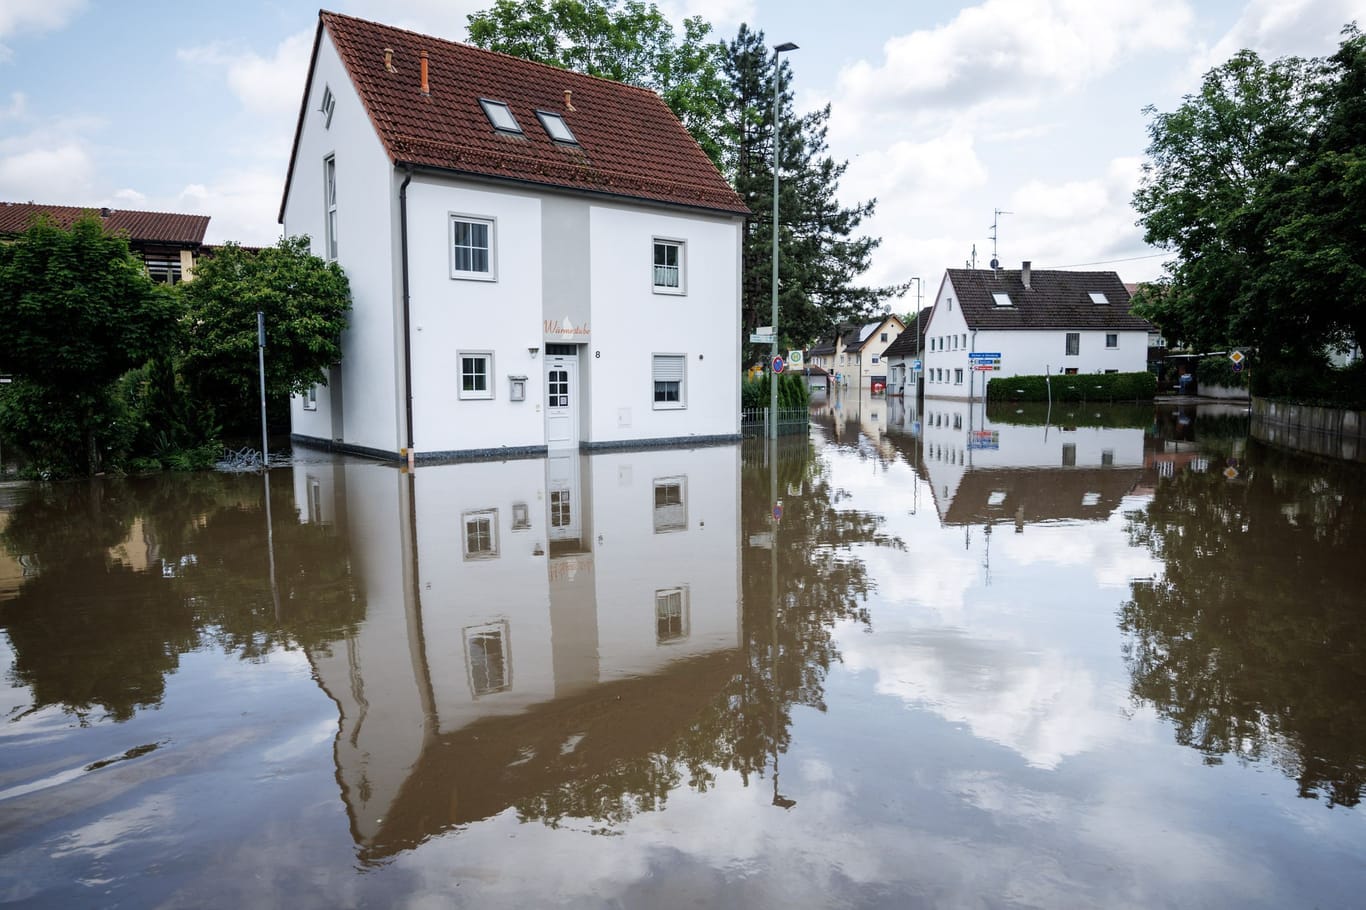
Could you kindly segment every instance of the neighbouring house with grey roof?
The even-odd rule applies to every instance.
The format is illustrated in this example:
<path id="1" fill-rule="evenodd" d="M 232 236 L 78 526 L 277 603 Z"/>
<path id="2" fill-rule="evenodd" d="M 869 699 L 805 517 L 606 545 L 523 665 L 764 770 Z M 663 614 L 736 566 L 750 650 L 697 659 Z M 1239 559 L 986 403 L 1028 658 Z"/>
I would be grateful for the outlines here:
<path id="1" fill-rule="evenodd" d="M 1130 295 L 1114 271 L 1091 272 L 1032 270 L 1027 260 L 1020 270 L 948 269 L 944 276 L 925 335 L 925 395 L 931 397 L 978 398 L 984 395 L 986 379 L 1021 375 L 1139 372 L 1146 369 L 1150 322 L 1129 313 Z M 998 355 L 990 370 L 975 370 L 971 353 Z"/>
<path id="2" fill-rule="evenodd" d="M 928 306 L 921 309 L 917 317 L 913 317 L 906 330 L 883 352 L 882 359 L 888 369 L 888 393 L 894 395 L 917 394 L 914 365 L 921 357 L 933 307 Z"/>
<path id="3" fill-rule="evenodd" d="M 882 355 L 906 328 L 898 315 L 886 314 L 878 319 L 860 324 L 842 324 L 829 335 L 822 338 L 806 354 L 807 364 L 812 367 L 820 367 L 839 380 L 839 384 L 853 388 L 866 388 L 885 387 L 887 382 L 887 369 Z"/>

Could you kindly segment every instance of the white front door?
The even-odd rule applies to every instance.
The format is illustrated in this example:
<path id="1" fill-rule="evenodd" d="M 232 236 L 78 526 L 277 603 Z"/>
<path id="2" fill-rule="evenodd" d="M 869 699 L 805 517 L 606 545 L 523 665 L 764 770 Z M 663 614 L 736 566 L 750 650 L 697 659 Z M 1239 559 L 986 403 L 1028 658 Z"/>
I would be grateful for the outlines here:
<path id="1" fill-rule="evenodd" d="M 577 448 L 578 442 L 577 394 L 577 357 L 573 355 L 551 355 L 546 358 L 546 438 L 548 448 Z"/>
<path id="2" fill-rule="evenodd" d="M 556 543 L 564 541 L 580 542 L 582 520 L 579 487 L 579 454 L 575 452 L 560 452 L 547 457 L 548 535 L 551 545 L 551 555 L 557 555 Z"/>

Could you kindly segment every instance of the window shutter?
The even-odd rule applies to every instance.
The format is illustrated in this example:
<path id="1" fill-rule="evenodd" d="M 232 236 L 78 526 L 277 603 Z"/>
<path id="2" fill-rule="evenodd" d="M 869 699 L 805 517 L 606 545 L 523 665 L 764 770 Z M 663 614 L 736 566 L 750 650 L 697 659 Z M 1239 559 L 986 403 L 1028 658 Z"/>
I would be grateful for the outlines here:
<path id="1" fill-rule="evenodd" d="M 653 362 L 653 381 L 658 382 L 682 382 L 684 377 L 684 358 L 680 355 L 655 355 Z"/>

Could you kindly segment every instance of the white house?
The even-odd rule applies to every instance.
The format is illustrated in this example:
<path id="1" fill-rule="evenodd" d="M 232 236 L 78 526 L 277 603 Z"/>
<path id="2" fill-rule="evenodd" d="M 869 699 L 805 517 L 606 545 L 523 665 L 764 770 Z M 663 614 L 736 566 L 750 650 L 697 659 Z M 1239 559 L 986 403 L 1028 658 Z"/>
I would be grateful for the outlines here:
<path id="1" fill-rule="evenodd" d="M 857 325 L 841 325 L 830 335 L 821 339 L 808 352 L 809 365 L 821 368 L 839 379 L 839 385 L 852 388 L 884 390 L 887 383 L 887 369 L 881 356 L 905 329 L 905 325 L 896 314 L 887 314 L 876 320 Z"/>
<path id="2" fill-rule="evenodd" d="M 1146 370 L 1149 322 L 1129 313 L 1129 294 L 1116 273 L 1031 270 L 1029 261 L 1019 270 L 948 269 L 945 273 L 925 335 L 925 396 L 980 399 L 985 393 L 985 380 L 1019 375 L 1136 372 Z M 969 353 L 999 354 L 998 370 L 975 371 Z"/>
<path id="3" fill-rule="evenodd" d="M 343 358 L 317 387 L 291 404 L 295 441 L 392 459 L 408 455 L 415 460 L 536 454 L 564 449 L 717 441 L 739 437 L 739 257 L 745 206 L 656 93 L 330 12 L 320 13 L 280 214 L 285 233 L 311 235 L 314 253 L 341 263 L 351 283 L 354 312 L 342 340 Z"/>

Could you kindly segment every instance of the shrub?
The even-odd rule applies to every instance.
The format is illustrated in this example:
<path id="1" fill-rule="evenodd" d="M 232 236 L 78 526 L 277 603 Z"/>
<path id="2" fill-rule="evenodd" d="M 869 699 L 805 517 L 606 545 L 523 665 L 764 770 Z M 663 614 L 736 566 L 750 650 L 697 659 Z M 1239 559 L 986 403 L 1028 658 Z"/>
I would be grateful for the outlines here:
<path id="1" fill-rule="evenodd" d="M 1244 370 L 1235 371 L 1231 360 L 1225 354 L 1200 359 L 1197 369 L 1197 380 L 1199 384 L 1243 389 L 1248 388 L 1249 382 L 1247 366 L 1248 362 L 1244 361 Z"/>
<path id="2" fill-rule="evenodd" d="M 803 408 L 809 406 L 810 395 L 809 389 L 803 376 L 795 373 L 784 373 L 779 376 L 778 393 L 778 406 L 780 410 Z M 769 407 L 770 401 L 769 376 L 765 374 L 755 379 L 747 379 L 742 382 L 742 407 L 746 409 Z"/>
<path id="3" fill-rule="evenodd" d="M 1049 376 L 1015 376 L 988 380 L 986 396 L 988 401 L 1047 401 L 1051 392 L 1052 401 L 1130 401 L 1151 400 L 1155 397 L 1157 386 L 1156 376 L 1145 371 L 1130 373 L 1090 374 L 1057 374 Z"/>

